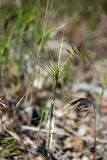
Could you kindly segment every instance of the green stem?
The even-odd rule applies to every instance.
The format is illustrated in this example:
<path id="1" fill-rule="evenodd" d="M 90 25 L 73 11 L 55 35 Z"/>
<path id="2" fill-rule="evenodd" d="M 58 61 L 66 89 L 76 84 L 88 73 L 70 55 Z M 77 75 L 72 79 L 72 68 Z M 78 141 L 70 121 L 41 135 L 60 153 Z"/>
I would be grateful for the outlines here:
<path id="1" fill-rule="evenodd" d="M 49 130 L 48 143 L 48 149 L 52 148 L 51 147 L 52 140 L 53 138 L 52 127 L 52 123 L 54 119 L 53 120 L 54 116 L 54 108 L 55 104 L 56 94 L 57 87 L 58 79 L 56 79 L 54 85 L 54 94 L 52 104 L 51 102 L 50 116 Z"/>

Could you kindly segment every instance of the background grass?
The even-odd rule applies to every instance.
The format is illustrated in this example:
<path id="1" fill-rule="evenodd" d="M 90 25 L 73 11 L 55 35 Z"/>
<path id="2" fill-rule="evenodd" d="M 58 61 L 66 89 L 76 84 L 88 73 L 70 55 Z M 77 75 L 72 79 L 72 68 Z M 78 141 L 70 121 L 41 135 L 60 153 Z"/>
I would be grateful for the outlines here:
<path id="1" fill-rule="evenodd" d="M 66 86 L 69 81 L 72 83 L 76 80 L 75 68 L 78 63 L 82 60 L 82 64 L 85 64 L 85 70 L 88 70 L 92 64 L 90 58 L 90 53 L 73 46 L 73 55 L 72 51 L 66 48 L 66 50 L 68 53 L 68 59 L 61 63 L 60 58 L 60 52 L 62 41 L 66 41 L 63 36 L 64 36 L 64 29 L 60 29 L 60 24 L 65 23 L 65 19 L 69 17 L 68 25 L 72 24 L 76 27 L 84 21 L 87 25 L 87 31 L 92 32 L 98 25 L 102 15 L 107 15 L 107 4 L 106 0 L 50 0 L 40 0 L 36 1 L 32 0 L 17 0 L 13 2 L 11 1 L 1 0 L 0 3 L 0 62 L 1 81 L 2 85 L 5 90 L 5 94 L 7 94 L 6 91 L 7 88 L 12 90 L 17 93 L 22 89 L 25 91 L 31 87 L 36 76 L 41 72 L 36 69 L 38 65 L 50 75 L 52 83 L 51 89 L 53 94 L 51 101 L 50 109 L 47 104 L 48 100 L 46 100 L 43 110 L 41 113 L 40 130 L 45 124 L 49 117 L 48 150 L 52 144 L 54 126 L 53 123 L 55 108 L 55 102 L 57 94 L 57 89 L 62 85 Z M 58 58 L 54 59 L 54 54 L 48 47 L 48 42 L 54 39 L 61 39 L 59 52 Z M 8 147 L 7 152 L 2 154 L 5 158 L 5 154 L 7 157 L 10 155 L 11 149 L 16 151 L 16 156 L 20 151 L 13 147 L 16 142 L 12 144 L 12 149 L 10 146 L 10 151 L 8 154 Z M 88 42 L 84 42 L 88 48 L 88 49 L 92 48 L 93 39 L 91 42 L 90 38 Z M 54 34 L 58 34 L 56 38 Z M 50 69 L 48 72 L 47 68 Z M 67 75 L 72 74 L 69 76 Z M 42 61 L 39 60 L 42 59 Z M 62 78 L 62 80 L 59 79 Z M 95 151 L 94 154 L 95 157 Z"/>

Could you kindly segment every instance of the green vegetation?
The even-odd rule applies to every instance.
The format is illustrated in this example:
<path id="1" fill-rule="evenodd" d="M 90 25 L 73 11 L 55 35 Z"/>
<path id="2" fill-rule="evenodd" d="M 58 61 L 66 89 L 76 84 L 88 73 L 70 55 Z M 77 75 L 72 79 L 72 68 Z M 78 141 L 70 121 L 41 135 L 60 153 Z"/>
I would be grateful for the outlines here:
<path id="1" fill-rule="evenodd" d="M 62 95 L 62 91 L 64 87 L 67 88 L 67 84 L 76 82 L 76 64 L 81 63 L 85 71 L 94 68 L 90 56 L 90 52 L 82 46 L 77 47 L 74 45 L 72 45 L 72 51 L 65 47 L 66 53 L 63 61 L 61 61 L 62 53 L 62 46 L 64 41 L 66 41 L 64 29 L 65 26 L 59 29 L 56 22 L 60 21 L 61 16 L 63 21 L 64 17 L 70 17 L 70 23 L 77 25 L 84 21 L 87 25 L 89 31 L 92 31 L 97 25 L 101 16 L 101 12 L 106 15 L 107 11 L 106 8 L 107 4 L 106 0 L 58 0 L 40 0 L 36 1 L 32 0 L 24 1 L 26 0 L 7 1 L 0 0 L 0 66 L 1 90 L 4 90 L 8 100 L 12 101 L 13 106 L 13 112 L 6 115 L 12 122 L 11 126 L 14 132 L 17 127 L 15 129 L 14 122 L 16 117 L 17 124 L 18 123 L 17 119 L 21 119 L 20 118 L 19 112 L 23 113 L 25 103 L 28 97 L 29 105 L 33 106 L 37 102 L 39 106 L 38 109 L 40 114 L 39 121 L 39 128 L 38 133 L 41 133 L 46 124 L 48 124 L 47 138 L 47 142 L 42 148 L 49 152 L 50 156 L 54 135 L 55 115 L 56 108 L 55 107 L 56 100 L 58 96 L 58 90 L 60 87 L 60 98 Z M 94 145 L 93 150 L 94 160 L 95 160 L 96 156 L 96 138 L 97 134 L 96 127 L 96 110 L 95 106 L 88 101 L 86 97 L 81 97 L 74 100 L 70 102 L 68 110 L 70 113 L 73 109 L 74 112 L 82 112 L 83 110 L 87 111 L 84 117 L 88 117 L 89 109 L 90 104 L 93 105 L 94 113 Z M 5 158 L 9 158 L 21 155 L 22 153 L 20 147 L 18 146 L 20 142 L 15 139 L 12 135 L 7 135 L 0 139 L 0 144 L 2 149 L 0 149 L 0 156 Z M 38 88 L 32 86 L 34 79 L 40 72 L 41 67 L 50 77 L 51 85 L 51 89 L 45 86 L 44 90 L 50 93 L 51 97 L 45 97 L 42 105 L 41 99 L 37 101 L 36 94 L 35 92 L 38 92 Z M 9 105 L 3 101 L 7 100 L 4 98 L 0 103 L 0 109 L 1 127 L 0 131 L 3 133 L 8 130 L 4 120 L 3 119 L 4 115 L 2 115 L 2 108 Z M 50 49 L 48 42 L 54 39 L 58 39 L 60 42 L 58 53 L 54 53 L 55 51 Z M 107 77 L 105 76 L 103 88 L 99 104 L 97 105 L 101 105 L 101 101 L 103 96 L 107 81 Z M 16 96 L 21 97 L 15 106 L 14 102 L 14 97 L 18 97 Z M 27 95 L 27 91 L 31 92 L 33 93 Z M 25 121 L 24 120 L 23 124 L 30 124 Z M 31 152 L 25 148 L 26 152 Z M 98 109 L 98 113 L 100 114 L 100 109 Z M 34 97 L 36 99 L 33 104 Z M 42 58 L 43 63 L 40 62 Z M 19 134 L 22 135 L 20 130 Z M 50 100 L 50 106 L 48 103 Z M 30 100 L 32 101 L 30 104 Z"/>

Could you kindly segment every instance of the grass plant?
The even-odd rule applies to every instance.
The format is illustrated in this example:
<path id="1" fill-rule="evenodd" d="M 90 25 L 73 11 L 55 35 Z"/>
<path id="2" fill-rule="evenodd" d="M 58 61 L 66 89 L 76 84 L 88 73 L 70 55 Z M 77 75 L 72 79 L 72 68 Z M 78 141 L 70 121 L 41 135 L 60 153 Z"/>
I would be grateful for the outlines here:
<path id="1" fill-rule="evenodd" d="M 30 0 L 26 1 L 16 0 L 14 4 L 9 3 L 7 2 L 5 3 L 1 0 L 0 9 L 1 10 L 0 17 L 1 17 L 0 24 L 0 66 L 2 69 L 2 75 L 4 75 L 3 84 L 4 89 L 9 86 L 11 82 L 8 80 L 14 75 L 11 75 L 11 68 L 17 65 L 19 69 L 18 70 L 20 78 L 16 77 L 21 85 L 22 89 L 25 84 L 21 81 L 23 76 L 32 77 L 33 73 L 29 74 L 27 66 L 29 60 L 31 64 L 35 68 L 40 56 L 45 56 L 45 49 L 47 49 L 47 44 L 52 34 L 54 30 L 55 32 L 55 27 L 49 27 L 49 18 L 51 11 L 55 11 L 55 16 L 62 12 L 65 14 L 65 9 L 68 9 L 66 14 L 71 11 L 72 17 L 74 13 L 76 8 L 78 20 L 83 19 L 87 20 L 91 28 L 95 26 L 95 22 L 96 16 L 94 16 L 96 8 L 97 8 L 97 12 L 102 11 L 103 8 L 105 8 L 104 4 L 107 5 L 107 3 L 103 0 L 104 1 L 99 0 L 87 1 L 87 6 L 84 0 L 81 4 L 81 0 L 77 2 L 74 0 L 69 1 L 58 1 L 48 0 L 43 2 L 39 0 L 35 2 Z M 55 116 L 54 118 L 55 110 L 55 104 L 57 96 L 57 91 L 58 85 L 60 78 L 63 78 L 66 82 L 68 77 L 67 72 L 70 67 L 75 69 L 74 63 L 75 59 L 81 60 L 86 67 L 93 67 L 88 52 L 84 50 L 81 50 L 73 45 L 71 50 L 67 49 L 68 56 L 65 62 L 61 63 L 61 57 L 62 47 L 64 39 L 64 31 L 63 31 L 60 44 L 58 59 L 56 62 L 53 58 L 48 48 L 48 55 L 50 64 L 45 67 L 38 63 L 46 72 L 48 72 L 51 77 L 52 83 L 52 89 L 53 97 L 51 100 L 50 106 L 48 106 L 48 99 L 46 100 L 41 116 L 40 124 L 39 129 L 40 127 L 39 133 L 42 127 L 49 121 L 48 141 L 47 144 L 43 140 L 43 148 L 47 147 L 47 150 L 51 150 L 52 146 L 53 137 L 54 131 L 54 126 Z M 85 117 L 90 113 L 90 107 L 91 103 L 88 97 L 79 97 L 70 102 L 68 109 L 82 112 L 85 111 Z M 8 137 L 7 139 L 3 139 L 2 143 L 4 146 L 4 150 L 0 151 L 1 157 L 13 157 L 20 154 L 20 150 L 16 148 L 16 141 Z M 3 130 L 2 123 L 3 125 L 3 115 L 8 112 L 8 105 L 2 100 L 0 100 L 0 109 L 1 129 Z M 93 105 L 94 113 L 94 156 L 94 160 L 96 159 L 96 132 L 97 134 L 96 125 L 96 114 L 97 114 L 95 105 Z M 16 106 L 14 112 L 13 117 L 14 119 L 20 104 L 26 96 L 24 95 L 19 101 Z M 103 95 L 105 86 L 104 86 L 102 91 L 101 100 Z M 10 4 L 16 8 L 14 9 L 11 8 Z M 59 2 L 62 3 L 58 6 Z M 74 74 L 72 74 L 72 75 L 74 79 Z M 25 87 L 28 87 L 27 83 Z M 10 144 L 7 147 L 6 144 Z"/>

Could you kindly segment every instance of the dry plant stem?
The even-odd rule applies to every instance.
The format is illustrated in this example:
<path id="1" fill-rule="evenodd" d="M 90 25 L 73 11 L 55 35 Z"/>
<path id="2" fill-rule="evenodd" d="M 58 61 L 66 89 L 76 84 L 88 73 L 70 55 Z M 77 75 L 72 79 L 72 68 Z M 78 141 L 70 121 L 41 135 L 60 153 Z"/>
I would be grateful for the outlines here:
<path id="1" fill-rule="evenodd" d="M 44 17 L 44 21 L 42 35 L 41 42 L 39 48 L 38 47 L 37 57 L 37 59 L 39 55 L 42 48 L 43 41 L 44 39 L 44 35 L 47 25 L 47 19 L 46 19 L 48 12 L 49 8 L 49 4 L 50 0 L 48 0 L 46 6 L 46 11 Z"/>
<path id="2" fill-rule="evenodd" d="M 95 160 L 96 156 L 96 114 L 95 105 L 94 108 L 94 155 L 93 160 Z"/>
<path id="3" fill-rule="evenodd" d="M 100 116 L 101 113 L 101 109 L 100 108 L 102 101 L 105 89 L 104 85 L 102 88 L 102 92 L 100 98 L 99 106 L 98 107 L 98 112 Z"/>
<path id="4" fill-rule="evenodd" d="M 2 115 L 0 118 L 0 128 L 1 132 L 3 132 L 3 128 L 2 124 L 3 120 L 2 119 Z"/>

